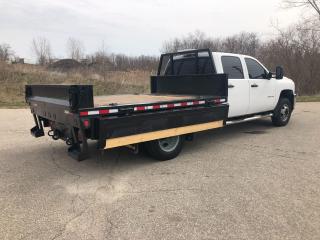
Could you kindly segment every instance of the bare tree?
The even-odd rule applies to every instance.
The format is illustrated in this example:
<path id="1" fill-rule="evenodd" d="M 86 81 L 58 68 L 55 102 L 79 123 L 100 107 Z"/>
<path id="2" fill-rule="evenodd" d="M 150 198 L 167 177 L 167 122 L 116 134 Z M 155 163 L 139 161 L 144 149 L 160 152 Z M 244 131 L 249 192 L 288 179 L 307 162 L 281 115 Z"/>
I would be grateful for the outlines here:
<path id="1" fill-rule="evenodd" d="M 220 39 L 221 44 L 221 48 L 218 50 L 220 51 L 237 53 L 241 54 L 245 54 L 253 56 L 257 56 L 260 46 L 261 43 L 259 38 L 257 34 L 255 33 L 251 33 L 243 32 L 239 34 L 238 34 L 222 39 Z"/>
<path id="2" fill-rule="evenodd" d="M 286 75 L 294 80 L 296 84 L 296 91 L 300 94 L 305 95 L 320 94 L 320 68 L 317 66 L 320 66 L 320 32 L 307 27 L 305 23 L 301 22 L 286 29 L 278 29 L 278 36 L 263 43 L 263 45 L 260 49 L 259 58 L 271 69 L 275 69 L 276 65 L 281 65 L 285 68 Z"/>
<path id="3" fill-rule="evenodd" d="M 82 42 L 81 41 L 74 38 L 69 38 L 67 44 L 67 50 L 68 56 L 72 59 L 79 61 L 83 58 L 84 54 L 84 46 Z"/>
<path id="4" fill-rule="evenodd" d="M 96 65 L 97 70 L 102 74 L 104 80 L 106 79 L 108 71 L 110 70 L 110 66 L 112 66 L 110 59 L 107 53 L 107 49 L 106 49 L 104 41 L 103 41 L 101 46 L 95 54 L 94 53 L 93 60 Z"/>
<path id="5" fill-rule="evenodd" d="M 9 45 L 5 43 L 3 44 L 1 44 L 0 47 L 0 61 L 8 61 L 10 57 L 10 55 L 11 57 L 13 53 L 12 53 L 10 45 Z"/>
<path id="6" fill-rule="evenodd" d="M 300 7 L 309 8 L 316 11 L 316 13 L 319 17 L 319 21 L 320 19 L 320 0 L 283 0 L 285 7 L 292 8 Z"/>
<path id="7" fill-rule="evenodd" d="M 173 52 L 181 50 L 189 49 L 210 48 L 212 49 L 215 48 L 217 43 L 213 42 L 213 39 L 211 39 L 205 35 L 206 34 L 198 30 L 193 33 L 189 33 L 187 36 L 180 38 L 176 38 L 172 40 L 165 42 L 162 47 L 161 52 Z"/>
<path id="8" fill-rule="evenodd" d="M 31 48 L 33 52 L 36 57 L 37 63 L 41 65 L 44 65 L 49 63 L 51 59 L 51 48 L 49 40 L 43 37 L 37 37 L 39 38 L 34 38 L 32 41 L 32 46 Z"/>
<path id="9" fill-rule="evenodd" d="M 170 41 L 165 42 L 162 48 L 162 52 L 174 52 L 179 50 L 190 49 L 208 48 L 214 51 L 218 51 L 231 52 L 256 56 L 260 45 L 260 41 L 257 34 L 253 33 L 249 33 L 245 32 L 238 34 L 225 38 L 210 38 L 206 36 L 203 32 L 197 31 L 195 33 L 191 33 L 184 37 L 180 38 L 176 38 Z"/>

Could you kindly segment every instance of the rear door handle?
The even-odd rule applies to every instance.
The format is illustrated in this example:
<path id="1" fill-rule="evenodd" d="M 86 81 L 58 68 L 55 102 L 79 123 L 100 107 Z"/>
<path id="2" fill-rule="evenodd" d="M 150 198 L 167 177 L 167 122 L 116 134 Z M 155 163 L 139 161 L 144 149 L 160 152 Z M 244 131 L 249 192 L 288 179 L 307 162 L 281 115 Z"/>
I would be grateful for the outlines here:
<path id="1" fill-rule="evenodd" d="M 252 84 L 251 86 L 252 88 L 256 88 L 260 86 L 256 84 Z"/>
<path id="2" fill-rule="evenodd" d="M 227 86 L 229 87 L 227 88 L 234 88 L 235 86 L 231 84 Z"/>

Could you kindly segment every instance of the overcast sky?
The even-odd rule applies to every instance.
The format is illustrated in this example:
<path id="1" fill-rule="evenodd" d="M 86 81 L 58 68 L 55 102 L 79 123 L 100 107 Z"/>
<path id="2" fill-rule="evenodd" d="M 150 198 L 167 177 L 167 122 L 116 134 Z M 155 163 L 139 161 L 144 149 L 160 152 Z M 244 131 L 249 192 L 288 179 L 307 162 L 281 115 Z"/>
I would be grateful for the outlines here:
<path id="1" fill-rule="evenodd" d="M 221 37 L 238 33 L 242 31 L 257 32 L 263 37 L 271 36 L 274 32 L 271 24 L 276 22 L 281 26 L 287 26 L 299 20 L 299 14 L 293 10 L 284 10 L 280 8 L 281 0 L 230 0 L 226 1 L 210 0 L 72 0 L 0 0 L 0 43 L 9 43 L 19 56 L 32 59 L 32 53 L 30 49 L 32 37 L 43 36 L 50 40 L 53 52 L 56 57 L 64 57 L 66 50 L 66 42 L 69 37 L 77 38 L 83 42 L 87 53 L 91 53 L 95 51 L 104 43 L 109 52 L 123 53 L 131 55 L 148 54 L 158 55 L 163 42 L 170 39 L 183 36 L 196 30 L 204 31 L 208 36 Z"/>

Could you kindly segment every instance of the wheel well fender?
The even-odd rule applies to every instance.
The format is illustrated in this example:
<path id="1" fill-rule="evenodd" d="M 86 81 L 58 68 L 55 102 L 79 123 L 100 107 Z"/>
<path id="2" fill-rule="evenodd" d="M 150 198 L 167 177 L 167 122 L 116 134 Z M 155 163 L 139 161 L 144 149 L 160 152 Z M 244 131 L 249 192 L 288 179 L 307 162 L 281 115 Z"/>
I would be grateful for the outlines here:
<path id="1" fill-rule="evenodd" d="M 286 89 L 288 90 L 282 90 L 280 94 L 279 101 L 282 98 L 286 98 L 290 100 L 288 101 L 290 101 L 292 105 L 292 110 L 294 107 L 294 94 L 292 90 Z"/>

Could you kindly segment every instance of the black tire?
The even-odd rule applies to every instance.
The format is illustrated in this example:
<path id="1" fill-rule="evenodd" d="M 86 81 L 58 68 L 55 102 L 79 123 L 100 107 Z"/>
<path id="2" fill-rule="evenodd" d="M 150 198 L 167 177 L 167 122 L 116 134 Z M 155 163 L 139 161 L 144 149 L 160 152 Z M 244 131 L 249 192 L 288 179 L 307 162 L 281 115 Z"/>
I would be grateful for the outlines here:
<path id="1" fill-rule="evenodd" d="M 181 136 L 176 136 L 178 137 L 174 137 L 156 140 L 144 143 L 144 148 L 146 151 L 148 155 L 157 160 L 161 161 L 165 161 L 173 159 L 179 155 L 182 149 L 183 145 L 183 139 L 185 139 Z M 166 148 L 165 143 L 166 141 L 168 142 L 172 141 L 171 142 Z"/>
<path id="2" fill-rule="evenodd" d="M 292 112 L 292 104 L 289 99 L 285 98 L 280 98 L 280 99 L 275 109 L 272 117 L 272 121 L 275 126 L 279 127 L 286 126 L 290 120 Z"/>

